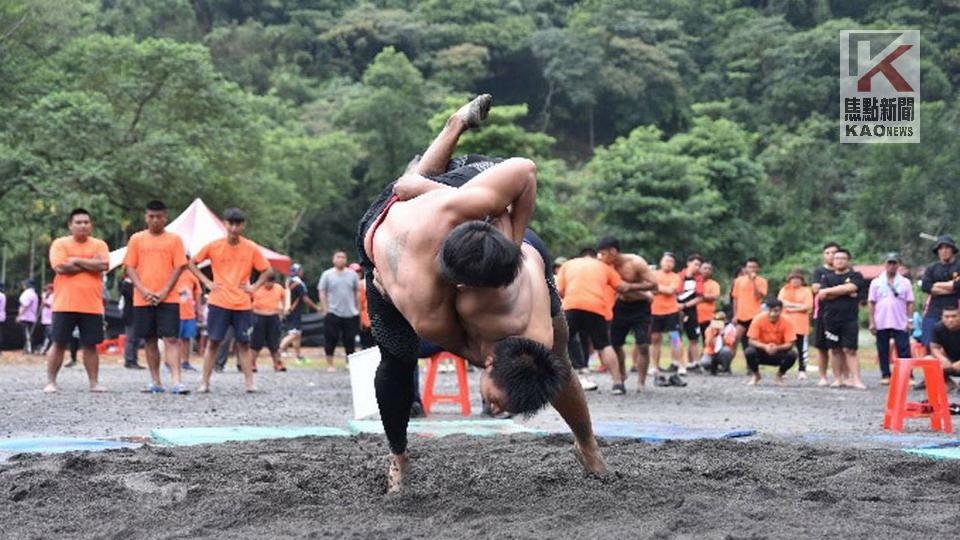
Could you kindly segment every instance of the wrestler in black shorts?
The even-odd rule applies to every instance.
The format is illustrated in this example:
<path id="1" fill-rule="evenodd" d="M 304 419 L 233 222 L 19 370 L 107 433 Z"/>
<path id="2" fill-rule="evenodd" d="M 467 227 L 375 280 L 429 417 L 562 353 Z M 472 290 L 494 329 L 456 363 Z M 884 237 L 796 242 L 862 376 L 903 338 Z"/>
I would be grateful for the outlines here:
<path id="1" fill-rule="evenodd" d="M 650 301 L 635 301 L 629 302 L 618 299 L 615 304 L 613 314 L 613 319 L 610 325 L 610 335 L 611 345 L 615 348 L 619 348 L 624 345 L 628 334 L 633 331 L 637 345 L 650 345 L 651 320 Z"/>

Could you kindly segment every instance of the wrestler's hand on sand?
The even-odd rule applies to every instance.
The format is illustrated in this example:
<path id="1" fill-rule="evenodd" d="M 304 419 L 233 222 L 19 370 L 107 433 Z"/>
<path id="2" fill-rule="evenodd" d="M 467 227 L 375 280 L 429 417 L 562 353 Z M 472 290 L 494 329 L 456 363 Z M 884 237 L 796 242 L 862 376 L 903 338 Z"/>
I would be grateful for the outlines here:
<path id="1" fill-rule="evenodd" d="M 399 454 L 401 455 L 390 454 L 390 464 L 388 470 L 388 483 L 387 494 L 396 493 L 401 490 L 404 477 L 408 474 L 410 467 L 410 462 L 408 454 Z"/>
<path id="2" fill-rule="evenodd" d="M 579 441 L 575 441 L 574 445 L 575 449 L 575 454 L 578 460 L 587 472 L 599 475 L 607 473 L 607 467 L 600 453 L 598 444 L 594 438 L 588 443 L 581 445 Z"/>

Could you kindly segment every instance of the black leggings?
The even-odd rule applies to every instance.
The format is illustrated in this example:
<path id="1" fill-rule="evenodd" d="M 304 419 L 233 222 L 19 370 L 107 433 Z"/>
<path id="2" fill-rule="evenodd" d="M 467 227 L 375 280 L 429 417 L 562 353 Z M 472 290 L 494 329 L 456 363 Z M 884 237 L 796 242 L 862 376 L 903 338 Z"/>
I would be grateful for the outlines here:
<path id="1" fill-rule="evenodd" d="M 368 271 L 366 277 L 368 308 L 373 336 L 380 349 L 381 360 L 375 378 L 375 389 L 382 423 L 392 454 L 403 454 L 407 447 L 407 429 L 414 397 L 414 388 L 411 382 L 416 371 L 419 349 L 419 337 L 397 308 L 385 300 L 373 282 L 372 272 Z"/>

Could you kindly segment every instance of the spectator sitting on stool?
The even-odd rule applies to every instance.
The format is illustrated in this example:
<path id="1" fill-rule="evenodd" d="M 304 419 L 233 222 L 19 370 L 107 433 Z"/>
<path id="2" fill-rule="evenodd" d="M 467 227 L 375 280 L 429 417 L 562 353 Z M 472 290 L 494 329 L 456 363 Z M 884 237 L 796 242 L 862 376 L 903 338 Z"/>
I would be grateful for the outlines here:
<path id="1" fill-rule="evenodd" d="M 756 385 L 761 379 L 759 368 L 760 364 L 779 366 L 775 381 L 778 386 L 784 386 L 783 377 L 797 360 L 797 352 L 793 349 L 796 339 L 796 333 L 791 324 L 782 315 L 783 306 L 779 298 L 767 301 L 768 311 L 757 315 L 750 324 L 747 335 L 748 339 L 748 346 L 745 351 L 746 359 L 751 376 L 748 385 Z"/>
<path id="2" fill-rule="evenodd" d="M 949 389 L 955 388 L 957 384 L 952 381 L 951 376 L 960 376 L 960 308 L 955 305 L 948 307 L 944 307 L 942 311 L 942 320 L 935 325 L 931 337 L 931 354 L 940 361 L 943 367 L 944 377 Z"/>

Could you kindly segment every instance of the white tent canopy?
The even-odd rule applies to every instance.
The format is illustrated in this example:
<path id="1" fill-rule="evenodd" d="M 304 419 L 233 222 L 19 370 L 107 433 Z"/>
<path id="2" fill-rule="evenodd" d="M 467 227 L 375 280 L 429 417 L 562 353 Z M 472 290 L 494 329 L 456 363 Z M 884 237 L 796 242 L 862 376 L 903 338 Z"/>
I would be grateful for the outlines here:
<path id="1" fill-rule="evenodd" d="M 178 234 L 182 238 L 186 252 L 191 255 L 197 253 L 210 242 L 226 237 L 226 229 L 223 223 L 204 203 L 201 199 L 197 198 L 183 212 L 167 225 L 166 230 Z M 263 247 L 259 246 L 261 250 L 272 266 L 278 270 L 285 273 L 289 271 L 291 259 L 285 256 Z M 125 246 L 110 252 L 110 271 L 122 264 L 127 248 Z"/>

